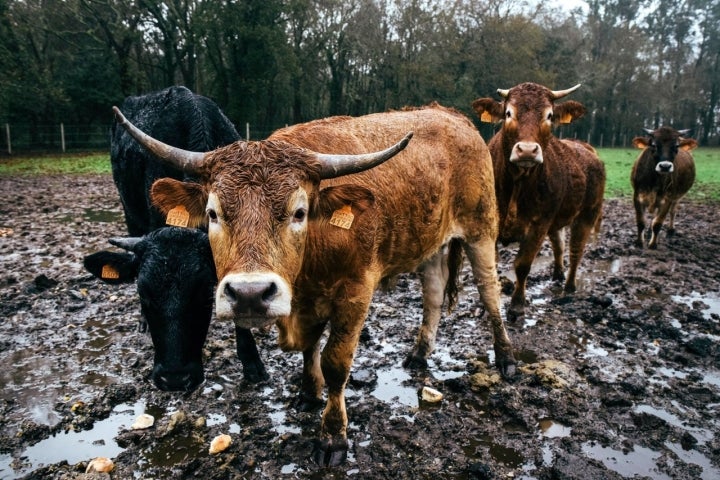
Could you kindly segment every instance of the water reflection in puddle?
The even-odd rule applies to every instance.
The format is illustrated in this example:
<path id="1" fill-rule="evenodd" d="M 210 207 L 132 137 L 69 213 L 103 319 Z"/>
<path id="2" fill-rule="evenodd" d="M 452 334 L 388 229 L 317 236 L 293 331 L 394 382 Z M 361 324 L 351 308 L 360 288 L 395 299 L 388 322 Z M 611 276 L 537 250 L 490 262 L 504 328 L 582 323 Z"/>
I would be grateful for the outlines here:
<path id="1" fill-rule="evenodd" d="M 720 293 L 716 292 L 707 292 L 702 294 L 694 291 L 687 295 L 675 295 L 671 297 L 674 302 L 687 305 L 692 308 L 698 308 L 703 312 L 703 316 L 707 319 L 711 319 L 713 314 L 717 316 L 720 315 Z"/>
<path id="2" fill-rule="evenodd" d="M 632 451 L 625 452 L 589 442 L 582 444 L 582 450 L 587 456 L 603 463 L 608 469 L 612 470 L 625 477 L 644 476 L 648 476 L 654 480 L 670 480 L 669 476 L 661 472 L 657 469 L 656 460 L 662 455 L 654 450 L 637 445 L 634 446 Z"/>
<path id="3" fill-rule="evenodd" d="M 548 418 L 544 418 L 546 419 L 541 419 L 538 423 L 542 436 L 548 438 L 562 438 L 570 436 L 572 431 L 571 427 L 568 427 L 560 423 Z"/>

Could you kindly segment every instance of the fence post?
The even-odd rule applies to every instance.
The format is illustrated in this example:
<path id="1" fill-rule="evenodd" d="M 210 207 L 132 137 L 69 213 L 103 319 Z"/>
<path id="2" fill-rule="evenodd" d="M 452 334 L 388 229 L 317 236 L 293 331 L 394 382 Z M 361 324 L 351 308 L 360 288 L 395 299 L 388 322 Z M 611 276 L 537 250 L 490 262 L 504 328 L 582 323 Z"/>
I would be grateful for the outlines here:
<path id="1" fill-rule="evenodd" d="M 11 141 L 10 128 L 9 123 L 6 123 L 5 126 L 6 133 L 7 145 L 8 154 L 10 155 L 12 154 Z"/>
<path id="2" fill-rule="evenodd" d="M 249 141 L 250 139 L 250 137 L 249 122 L 246 122 L 246 141 Z"/>
<path id="3" fill-rule="evenodd" d="M 64 129 L 64 125 L 61 121 L 60 127 L 61 143 L 61 148 L 63 153 L 65 153 L 66 148 L 65 147 L 65 138 Z"/>

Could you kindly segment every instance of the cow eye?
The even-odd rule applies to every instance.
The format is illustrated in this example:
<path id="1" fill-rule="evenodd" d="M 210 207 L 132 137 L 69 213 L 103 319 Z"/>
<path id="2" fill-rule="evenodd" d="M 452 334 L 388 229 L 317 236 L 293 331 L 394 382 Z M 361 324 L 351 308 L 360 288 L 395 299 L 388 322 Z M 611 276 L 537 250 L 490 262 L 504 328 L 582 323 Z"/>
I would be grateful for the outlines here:
<path id="1" fill-rule="evenodd" d="M 293 217 L 293 221 L 298 222 L 302 222 L 305 218 L 307 213 L 305 209 L 303 208 L 298 208 L 294 213 Z"/>
<path id="2" fill-rule="evenodd" d="M 206 212 L 211 222 L 216 223 L 218 219 L 218 217 L 217 213 L 214 209 L 210 208 Z"/>

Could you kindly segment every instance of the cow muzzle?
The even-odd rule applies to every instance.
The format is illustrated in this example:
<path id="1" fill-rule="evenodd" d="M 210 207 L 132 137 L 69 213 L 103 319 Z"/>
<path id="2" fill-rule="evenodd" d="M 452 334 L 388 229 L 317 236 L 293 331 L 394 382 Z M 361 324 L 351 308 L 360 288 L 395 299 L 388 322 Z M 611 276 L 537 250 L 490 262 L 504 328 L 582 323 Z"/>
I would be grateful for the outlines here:
<path id="1" fill-rule="evenodd" d="M 510 159 L 511 163 L 520 167 L 527 168 L 542 164 L 543 162 L 543 155 L 541 146 L 537 143 L 533 142 L 517 142 L 514 146 L 511 152 Z"/>
<path id="2" fill-rule="evenodd" d="M 287 282 L 275 273 L 267 272 L 258 272 L 256 273 L 235 273 L 226 275 L 218 285 L 216 293 L 216 314 L 219 319 L 232 319 L 237 327 L 246 328 L 259 328 L 272 324 L 278 317 L 289 316 L 291 309 L 291 289 Z"/>
<path id="3" fill-rule="evenodd" d="M 657 173 L 664 174 L 668 174 L 673 172 L 674 170 L 674 165 L 672 162 L 668 161 L 661 161 L 656 164 L 656 168 L 655 169 Z"/>

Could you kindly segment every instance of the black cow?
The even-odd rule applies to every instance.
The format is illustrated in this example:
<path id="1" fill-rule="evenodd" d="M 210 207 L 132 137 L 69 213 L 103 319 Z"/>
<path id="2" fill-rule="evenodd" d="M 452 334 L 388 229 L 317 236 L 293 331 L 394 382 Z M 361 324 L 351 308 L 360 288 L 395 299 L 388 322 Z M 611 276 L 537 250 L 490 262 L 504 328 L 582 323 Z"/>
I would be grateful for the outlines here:
<path id="1" fill-rule="evenodd" d="M 128 119 L 156 138 L 173 146 L 193 151 L 205 152 L 237 141 L 240 137 L 234 126 L 212 100 L 194 93 L 181 85 L 144 95 L 127 97 L 123 102 L 122 110 Z M 121 127 L 114 122 L 111 128 L 111 160 L 113 176 L 124 209 L 127 228 L 130 236 L 139 237 L 165 225 L 165 217 L 152 205 L 149 194 L 152 183 L 157 179 L 168 177 L 184 181 L 193 180 L 178 169 L 153 160 L 151 154 L 141 146 Z"/>
<path id="2" fill-rule="evenodd" d="M 678 201 L 684 196 L 694 183 L 695 177 L 695 165 L 690 151 L 698 146 L 696 140 L 691 138 L 685 138 L 690 130 L 676 130 L 670 127 L 664 126 L 656 130 L 644 129 L 647 135 L 633 138 L 633 144 L 637 147 L 643 149 L 632 169 L 631 180 L 634 192 L 633 201 L 636 213 L 637 232 L 636 245 L 642 249 L 645 226 L 644 216 L 646 207 L 650 213 L 655 215 L 652 221 L 651 233 L 648 248 L 653 249 L 657 248 L 658 235 L 666 216 L 670 216 L 669 226 L 667 234 L 669 238 L 675 233 L 674 222 L 675 212 Z"/>
<path id="3" fill-rule="evenodd" d="M 212 314 L 216 274 L 207 234 L 199 230 L 174 227 L 166 227 L 154 231 L 143 237 L 117 238 L 110 239 L 110 243 L 124 249 L 127 253 L 100 251 L 84 258 L 85 268 L 97 277 L 108 283 L 128 283 L 136 279 L 142 314 L 149 328 L 155 351 L 152 379 L 161 390 L 192 390 L 203 381 L 202 348 L 206 338 Z M 253 336 L 249 330 L 236 327 L 237 353 L 243 365 L 245 378 L 253 383 L 268 377 L 258 353 Z"/>

